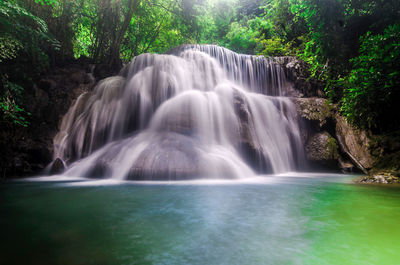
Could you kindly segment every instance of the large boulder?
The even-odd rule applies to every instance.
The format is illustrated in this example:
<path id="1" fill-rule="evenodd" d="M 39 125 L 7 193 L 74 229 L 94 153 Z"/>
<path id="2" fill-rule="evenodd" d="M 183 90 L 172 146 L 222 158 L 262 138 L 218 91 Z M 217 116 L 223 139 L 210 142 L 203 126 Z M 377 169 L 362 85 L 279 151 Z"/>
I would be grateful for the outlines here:
<path id="1" fill-rule="evenodd" d="M 376 160 L 370 151 L 370 139 L 365 131 L 357 129 L 352 126 L 347 122 L 345 118 L 337 114 L 335 117 L 336 121 L 336 127 L 335 129 L 338 142 L 341 148 L 357 166 L 359 168 L 365 173 L 367 174 L 368 170 L 372 168 Z"/>
<path id="2" fill-rule="evenodd" d="M 58 174 L 65 170 L 65 163 L 60 158 L 56 158 L 50 165 L 50 167 L 49 174 L 52 175 Z"/>
<path id="3" fill-rule="evenodd" d="M 334 108 L 326 99 L 313 97 L 314 98 L 291 98 L 296 107 L 297 112 L 299 116 L 300 126 L 299 125 L 303 145 L 306 145 L 311 136 L 318 132 L 326 131 L 333 135 L 334 135 Z"/>
<path id="4" fill-rule="evenodd" d="M 334 115 L 333 109 L 334 109 L 333 105 L 329 104 L 327 100 L 322 98 L 311 97 L 313 98 L 294 98 L 291 100 L 295 103 L 297 111 L 301 118 L 309 121 L 314 123 L 317 129 L 321 129 Z"/>
<path id="5" fill-rule="evenodd" d="M 321 132 L 315 134 L 309 138 L 307 143 L 305 146 L 306 155 L 308 160 L 314 163 L 319 165 L 324 166 L 331 168 L 337 168 L 338 164 L 339 154 L 337 141 L 327 132 Z"/>
<path id="6" fill-rule="evenodd" d="M 336 107 L 323 98 L 311 97 L 313 98 L 293 98 L 292 100 L 296 106 L 297 111 L 300 119 L 300 130 L 303 143 L 305 147 L 307 158 L 313 168 L 317 167 L 320 169 L 327 168 L 340 170 L 343 172 L 353 172 L 356 168 L 346 151 L 339 145 L 336 134 Z"/>

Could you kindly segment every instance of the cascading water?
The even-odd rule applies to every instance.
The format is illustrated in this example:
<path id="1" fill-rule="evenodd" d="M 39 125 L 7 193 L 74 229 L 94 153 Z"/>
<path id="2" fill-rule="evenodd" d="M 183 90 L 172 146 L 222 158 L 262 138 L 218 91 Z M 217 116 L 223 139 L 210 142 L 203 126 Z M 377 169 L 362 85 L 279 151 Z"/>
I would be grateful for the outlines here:
<path id="1" fill-rule="evenodd" d="M 137 179 L 156 180 L 203 178 L 243 178 L 258 173 L 277 173 L 295 170 L 302 162 L 303 152 L 295 109 L 288 96 L 292 90 L 291 84 L 287 82 L 281 66 L 272 59 L 237 54 L 224 48 L 212 45 L 185 45 L 174 49 L 165 55 L 143 54 L 138 56 L 116 76 L 102 80 L 91 93 L 82 94 L 73 105 L 63 119 L 61 128 L 54 140 L 54 158 L 60 158 L 69 165 L 64 175 L 88 177 L 109 177 L 121 179 Z"/>

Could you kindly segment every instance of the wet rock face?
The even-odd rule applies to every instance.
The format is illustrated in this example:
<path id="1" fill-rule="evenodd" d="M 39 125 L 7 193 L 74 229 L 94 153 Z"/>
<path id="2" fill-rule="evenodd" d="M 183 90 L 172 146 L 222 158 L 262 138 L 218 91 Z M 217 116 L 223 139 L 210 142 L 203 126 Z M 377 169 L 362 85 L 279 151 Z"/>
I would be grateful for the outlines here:
<path id="1" fill-rule="evenodd" d="M 336 114 L 336 107 L 323 98 L 311 97 L 313 98 L 293 98 L 292 101 L 294 102 L 301 121 L 300 126 L 302 140 L 305 146 L 307 157 L 310 162 L 312 167 L 316 166 L 322 169 L 326 168 L 339 170 L 343 172 L 357 172 L 358 168 L 363 168 L 357 164 L 357 160 L 350 157 L 351 153 L 349 152 L 341 146 L 337 134 L 337 117 L 341 117 Z"/>
<path id="2" fill-rule="evenodd" d="M 2 151 L 0 155 L 0 177 L 14 177 L 38 174 L 51 162 L 53 149 L 53 138 L 57 131 L 57 128 L 61 119 L 77 96 L 86 91 L 90 91 L 94 85 L 95 80 L 87 64 L 80 64 L 74 61 L 74 64 L 62 67 L 56 67 L 44 75 L 31 87 L 24 87 L 25 93 L 25 103 L 24 108 L 32 114 L 28 119 L 30 124 L 27 128 L 11 126 L 0 131 L 0 147 Z M 57 163 L 57 172 L 61 169 L 61 164 Z"/>
<path id="3" fill-rule="evenodd" d="M 334 133 L 333 107 L 328 103 L 326 99 L 313 97 L 314 98 L 293 98 L 292 100 L 295 104 L 298 115 L 299 113 L 301 137 L 305 148 L 307 160 L 310 162 L 311 170 L 315 167 L 322 170 L 325 168 L 330 169 L 339 169 L 340 165 L 338 162 L 339 156 L 338 146 L 334 137 Z"/>
<path id="4" fill-rule="evenodd" d="M 305 119 L 314 123 L 317 129 L 322 129 L 333 116 L 333 107 L 328 103 L 326 99 L 322 98 L 317 98 L 293 98 L 292 101 L 296 104 L 297 111 L 301 118 Z"/>
<path id="5" fill-rule="evenodd" d="M 238 145 L 240 150 L 244 155 L 246 162 L 258 173 L 269 174 L 273 174 L 271 163 L 268 159 L 264 159 L 261 154 L 262 154 L 261 150 L 254 142 L 251 135 L 251 130 L 254 126 L 251 118 L 252 114 L 247 103 L 242 95 L 238 92 L 236 92 L 233 97 L 235 109 L 235 112 L 240 121 L 239 134 Z"/>
<path id="6" fill-rule="evenodd" d="M 366 174 L 373 176 L 381 174 L 381 172 L 388 172 L 396 176 L 400 175 L 400 148 L 399 142 L 400 136 L 372 136 L 367 134 L 367 132 L 356 128 L 349 124 L 344 117 L 338 114 L 335 106 L 328 104 L 326 99 L 318 98 L 293 98 L 292 100 L 295 104 L 301 120 L 300 127 L 302 139 L 305 146 L 308 160 L 312 162 L 318 161 L 331 166 L 334 166 L 332 155 L 329 159 L 329 151 L 323 147 L 330 147 L 323 144 L 327 141 L 326 133 L 330 135 L 336 142 L 338 155 L 336 159 L 336 167 L 344 172 L 355 172 L 359 169 Z M 383 180 L 375 180 L 371 181 L 381 183 Z M 318 148 L 319 144 L 323 145 Z"/>
<path id="7" fill-rule="evenodd" d="M 354 163 L 357 163 L 357 166 L 365 172 L 373 167 L 376 160 L 371 154 L 369 149 L 370 145 L 370 140 L 367 135 L 365 131 L 359 130 L 354 128 L 348 124 L 344 117 L 336 115 L 336 135 L 340 146 L 350 157 Z"/>
<path id="8" fill-rule="evenodd" d="M 127 179 L 135 180 L 148 179 L 159 180 L 165 179 L 165 174 L 169 174 L 169 179 L 175 179 L 195 178 L 201 170 L 199 163 L 200 159 L 198 144 L 189 137 L 173 133 L 164 133 L 164 134 L 159 141 L 155 141 L 151 144 L 142 152 L 137 160 L 133 163 L 132 168 Z M 155 151 L 158 155 L 154 155 Z"/>
<path id="9" fill-rule="evenodd" d="M 296 90 L 301 93 L 300 97 L 323 97 L 324 93 L 323 91 L 325 86 L 323 82 L 319 81 L 315 78 L 311 78 L 308 70 L 310 66 L 305 62 L 295 57 L 286 56 L 284 57 L 280 57 L 277 59 L 284 69 L 287 77 L 293 83 Z"/>

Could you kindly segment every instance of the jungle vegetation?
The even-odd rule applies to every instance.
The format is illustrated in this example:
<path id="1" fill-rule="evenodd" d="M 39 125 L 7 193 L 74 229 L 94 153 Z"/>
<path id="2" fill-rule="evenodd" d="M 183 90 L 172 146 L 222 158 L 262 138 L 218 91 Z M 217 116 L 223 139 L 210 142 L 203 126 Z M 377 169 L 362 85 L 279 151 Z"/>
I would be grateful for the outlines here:
<path id="1" fill-rule="evenodd" d="M 240 53 L 270 56 L 296 56 L 308 63 L 311 76 L 324 82 L 327 97 L 340 106 L 340 111 L 356 126 L 378 133 L 384 133 L 399 130 L 400 118 L 397 107 L 400 97 L 400 1 L 396 0 L 1 0 L 0 5 L 0 117 L 2 125 L 29 126 L 29 114 L 24 109 L 24 91 L 42 73 L 73 58 L 86 58 L 95 63 L 107 65 L 111 69 L 117 69 L 125 62 L 142 53 L 163 53 L 176 46 L 187 43 L 216 44 Z"/>

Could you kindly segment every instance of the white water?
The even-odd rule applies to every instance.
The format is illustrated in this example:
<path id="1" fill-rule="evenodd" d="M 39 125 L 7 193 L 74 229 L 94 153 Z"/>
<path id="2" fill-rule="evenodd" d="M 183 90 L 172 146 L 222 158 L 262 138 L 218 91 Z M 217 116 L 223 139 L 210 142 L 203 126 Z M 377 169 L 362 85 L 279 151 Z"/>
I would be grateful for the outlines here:
<path id="1" fill-rule="evenodd" d="M 54 139 L 54 158 L 59 157 L 69 165 L 64 175 L 83 177 L 108 177 L 116 179 L 160 180 L 204 178 L 240 178 L 247 177 L 260 173 L 281 173 L 296 170 L 302 163 L 303 154 L 295 108 L 287 96 L 291 91 L 291 84 L 287 82 L 281 67 L 274 60 L 245 55 L 239 55 L 221 47 L 210 45 L 203 46 L 189 45 L 176 48 L 166 55 L 144 54 L 136 57 L 131 64 L 121 71 L 121 75 L 102 80 L 92 92 L 80 96 L 63 119 L 60 131 Z"/>

